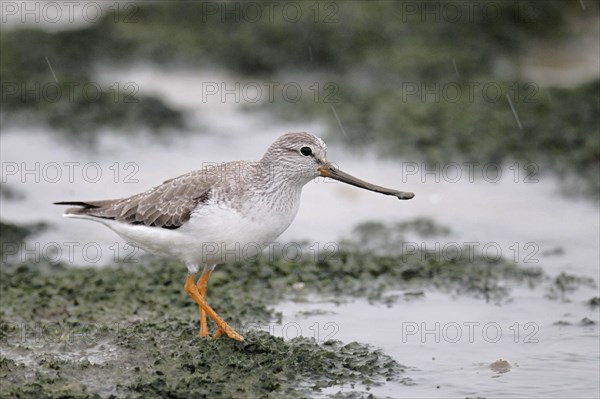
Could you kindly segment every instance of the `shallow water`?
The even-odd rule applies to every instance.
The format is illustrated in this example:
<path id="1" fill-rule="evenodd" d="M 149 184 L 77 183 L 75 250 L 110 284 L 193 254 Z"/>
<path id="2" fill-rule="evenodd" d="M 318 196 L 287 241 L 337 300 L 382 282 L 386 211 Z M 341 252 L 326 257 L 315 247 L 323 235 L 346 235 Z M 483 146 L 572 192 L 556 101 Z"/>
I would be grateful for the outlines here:
<path id="1" fill-rule="evenodd" d="M 300 329 L 289 327 L 284 330 L 291 339 L 298 330 L 310 337 L 320 332 L 320 337 L 365 342 L 379 347 L 409 368 L 405 374 L 415 383 L 408 386 L 391 383 L 370 390 L 377 396 L 408 397 L 529 397 L 588 398 L 597 397 L 599 387 L 598 377 L 600 370 L 597 326 L 581 326 L 576 324 L 584 317 L 598 319 L 597 311 L 585 310 L 580 302 L 564 303 L 550 302 L 537 292 L 526 291 L 515 295 L 513 303 L 497 306 L 479 300 L 463 297 L 450 298 L 445 294 L 429 292 L 421 299 L 408 302 L 400 302 L 390 307 L 383 305 L 371 305 L 362 300 L 339 306 L 324 303 L 308 304 L 283 303 L 276 308 L 284 314 L 283 327 L 296 322 Z M 510 372 L 502 373 L 492 370 L 489 365 L 501 358 L 511 364 Z M 332 314 L 303 316 L 297 313 L 313 309 L 332 312 Z M 574 323 L 569 326 L 553 325 L 558 319 Z"/>
<path id="2" fill-rule="evenodd" d="M 283 303 L 277 308 L 284 313 L 284 323 L 298 323 L 304 336 L 314 336 L 315 327 L 322 330 L 320 337 L 338 327 L 333 338 L 366 342 L 382 348 L 409 368 L 407 374 L 416 383 L 411 386 L 389 384 L 373 389 L 377 395 L 425 397 L 487 396 L 492 397 L 599 397 L 600 358 L 598 325 L 577 325 L 585 316 L 597 323 L 600 315 L 582 304 L 598 292 L 597 288 L 582 288 L 568 295 L 570 302 L 545 299 L 545 285 L 532 290 L 520 288 L 513 291 L 513 302 L 497 306 L 466 297 L 453 298 L 446 294 L 427 291 L 424 298 L 387 307 L 359 301 L 339 306 L 318 302 L 306 304 Z M 99 224 L 60 218 L 61 208 L 51 205 L 52 201 L 114 198 L 134 194 L 170 178 L 201 167 L 202 163 L 241 159 L 258 159 L 274 138 L 287 131 L 307 130 L 321 136 L 343 134 L 326 130 L 321 120 L 298 124 L 275 122 L 265 112 L 242 113 L 240 103 L 202 100 L 201 91 L 205 80 L 234 82 L 232 77 L 212 71 L 164 71 L 147 67 L 121 71 L 99 70 L 100 82 L 137 82 L 141 92 L 157 92 L 169 103 L 191 110 L 190 119 L 201 126 L 197 132 L 155 138 L 144 132 L 126 135 L 118 132 L 105 132 L 94 150 L 73 145 L 41 129 L 9 127 L 2 132 L 3 183 L 25 194 L 25 200 L 1 202 L 2 219 L 19 223 L 47 221 L 55 227 L 33 238 L 27 245 L 26 260 L 42 252 L 70 265 L 97 264 L 135 259 L 142 253 L 133 253 L 119 237 Z M 584 199 L 562 196 L 558 179 L 539 169 L 528 178 L 523 164 L 482 165 L 470 173 L 469 166 L 457 161 L 460 178 L 445 164 L 433 173 L 426 173 L 422 164 L 352 153 L 338 144 L 329 145 L 328 158 L 345 171 L 378 184 L 416 192 L 416 198 L 406 202 L 322 180 L 306 185 L 298 218 L 279 240 L 283 242 L 304 238 L 322 247 L 347 235 L 358 222 L 376 220 L 394 223 L 423 216 L 452 228 L 451 236 L 425 240 L 415 237 L 412 244 L 429 248 L 452 248 L 454 244 L 474 243 L 476 254 L 501 255 L 527 266 L 540 266 L 551 277 L 563 272 L 599 279 L 600 214 L 597 205 Z M 490 369 L 488 365 L 502 358 L 513 366 L 503 375 Z M 480 332 L 487 323 L 502 330 L 497 342 Z M 301 316 L 296 313 L 307 308 L 335 312 L 322 315 Z M 453 344 L 452 337 L 457 325 L 463 337 Z M 535 330 L 536 342 L 525 342 L 528 333 Z M 468 341 L 469 324 L 475 328 L 473 342 Z M 558 320 L 568 321 L 570 326 L 554 326 Z M 421 336 L 422 328 L 434 329 L 433 333 Z M 8 166 L 19 169 L 15 174 L 6 174 Z M 70 176 L 67 162 L 75 162 Z M 435 333 L 436 323 L 440 323 L 440 333 Z M 411 328 L 419 328 L 415 334 L 409 334 Z M 495 179 L 499 169 L 503 177 Z M 22 174 L 25 168 L 34 172 Z"/>

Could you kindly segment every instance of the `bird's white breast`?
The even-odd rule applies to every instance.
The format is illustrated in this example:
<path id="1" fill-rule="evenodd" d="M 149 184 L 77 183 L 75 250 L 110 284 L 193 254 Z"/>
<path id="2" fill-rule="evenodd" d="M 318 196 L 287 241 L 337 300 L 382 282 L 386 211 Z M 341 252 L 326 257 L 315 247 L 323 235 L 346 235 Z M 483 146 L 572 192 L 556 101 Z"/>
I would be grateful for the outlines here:
<path id="1" fill-rule="evenodd" d="M 179 228 L 171 230 L 162 228 L 128 224 L 112 220 L 87 217 L 81 217 L 103 223 L 129 242 L 133 242 L 143 249 L 157 255 L 175 257 L 191 265 L 231 263 L 259 256 L 263 248 L 269 245 L 287 229 L 295 217 L 298 209 L 298 205 L 295 200 L 293 206 L 285 212 L 281 213 L 257 206 L 250 213 L 246 208 L 244 213 L 224 203 L 212 203 L 204 204 L 193 212 L 189 221 Z"/>
<path id="2" fill-rule="evenodd" d="M 200 242 L 203 250 L 191 249 L 185 249 L 197 262 L 205 264 L 226 263 L 240 261 L 257 256 L 264 247 L 269 245 L 289 227 L 296 215 L 298 207 L 294 207 L 289 212 L 279 213 L 257 206 L 249 212 L 242 212 L 223 203 L 217 204 L 213 203 L 201 207 L 193 213 L 188 223 L 179 229 L 185 236 L 190 248 L 197 246 Z"/>

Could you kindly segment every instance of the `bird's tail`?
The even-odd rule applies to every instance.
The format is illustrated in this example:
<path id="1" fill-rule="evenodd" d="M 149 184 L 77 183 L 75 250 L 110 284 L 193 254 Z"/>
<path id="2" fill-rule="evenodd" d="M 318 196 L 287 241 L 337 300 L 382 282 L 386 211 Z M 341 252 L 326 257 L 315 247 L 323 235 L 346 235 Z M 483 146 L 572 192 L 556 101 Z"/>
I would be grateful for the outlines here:
<path id="1" fill-rule="evenodd" d="M 64 216 L 68 216 L 73 215 L 73 216 L 88 215 L 90 211 L 100 208 L 109 201 L 63 201 L 52 203 L 55 205 L 63 205 L 76 206 L 71 208 L 67 208 L 64 213 Z"/>

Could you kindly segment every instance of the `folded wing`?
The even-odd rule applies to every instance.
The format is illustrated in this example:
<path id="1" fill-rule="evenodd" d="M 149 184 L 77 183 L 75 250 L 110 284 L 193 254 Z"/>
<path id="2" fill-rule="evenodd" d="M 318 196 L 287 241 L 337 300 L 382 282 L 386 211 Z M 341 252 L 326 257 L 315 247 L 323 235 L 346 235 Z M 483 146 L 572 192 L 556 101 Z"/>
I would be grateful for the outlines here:
<path id="1" fill-rule="evenodd" d="M 217 180 L 215 176 L 199 170 L 166 181 L 162 184 L 142 193 L 127 198 L 111 200 L 89 201 L 75 201 L 57 202 L 56 205 L 71 205 L 76 207 L 66 209 L 65 215 L 80 215 L 113 220 L 134 225 L 141 225 L 171 229 L 178 229 L 190 219 L 192 211 L 210 200 L 211 194 L 211 188 Z"/>

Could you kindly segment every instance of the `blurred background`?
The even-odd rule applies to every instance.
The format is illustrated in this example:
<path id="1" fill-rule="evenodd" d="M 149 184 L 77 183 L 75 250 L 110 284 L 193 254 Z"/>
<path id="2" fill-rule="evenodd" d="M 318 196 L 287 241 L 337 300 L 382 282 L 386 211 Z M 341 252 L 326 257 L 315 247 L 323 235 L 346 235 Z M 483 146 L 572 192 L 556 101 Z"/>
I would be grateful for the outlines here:
<path id="1" fill-rule="evenodd" d="M 298 217 L 281 242 L 303 241 L 323 246 L 354 240 L 354 246 L 386 251 L 400 245 L 389 238 L 399 223 L 447 227 L 448 237 L 428 240 L 416 234 L 410 242 L 437 251 L 449 243 L 486 245 L 517 264 L 539 266 L 550 281 L 568 280 L 577 287 L 568 301 L 549 301 L 540 290 L 514 293 L 514 303 L 495 308 L 483 301 L 436 294 L 403 310 L 360 302 L 351 306 L 316 305 L 320 310 L 332 306 L 340 326 L 338 339 L 369 342 L 414 368 L 415 387 L 402 387 L 409 396 L 452 396 L 473 394 L 545 396 L 552 392 L 564 397 L 597 397 L 600 348 L 597 343 L 600 218 L 599 210 L 600 186 L 600 31 L 598 2 L 589 0 L 547 1 L 342 1 L 206 2 L 202 1 L 2 2 L 0 47 L 2 179 L 1 183 L 2 263 L 48 260 L 74 267 L 114 264 L 130 253 L 125 243 L 101 225 L 62 219 L 54 201 L 107 199 L 131 195 L 209 163 L 241 159 L 259 159 L 275 137 L 290 131 L 309 131 L 328 142 L 328 159 L 349 173 L 377 184 L 415 192 L 416 198 L 406 203 L 321 180 L 307 185 Z M 495 354 L 481 358 L 487 343 L 441 346 L 421 341 L 399 343 L 393 336 L 402 321 L 489 320 L 491 313 L 506 332 L 515 321 L 537 323 L 542 341 L 551 346 L 506 344 L 494 347 Z M 505 386 L 498 385 L 498 379 L 478 378 L 483 363 L 503 356 L 521 360 L 522 372 L 502 376 Z M 298 304 L 284 301 L 278 305 L 284 317 L 308 327 L 324 315 L 295 319 Z M 356 318 L 393 320 L 388 330 L 367 334 Z M 382 395 L 395 396 L 397 385 L 379 388 Z M 579 326 L 572 331 L 555 324 L 560 321 Z M 449 388 L 444 393 L 433 388 L 440 380 Z M 593 323 L 581 327 L 577 323 L 586 318 Z M 581 305 L 596 298 L 595 307 Z"/>

